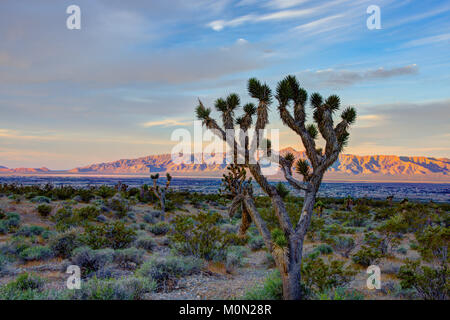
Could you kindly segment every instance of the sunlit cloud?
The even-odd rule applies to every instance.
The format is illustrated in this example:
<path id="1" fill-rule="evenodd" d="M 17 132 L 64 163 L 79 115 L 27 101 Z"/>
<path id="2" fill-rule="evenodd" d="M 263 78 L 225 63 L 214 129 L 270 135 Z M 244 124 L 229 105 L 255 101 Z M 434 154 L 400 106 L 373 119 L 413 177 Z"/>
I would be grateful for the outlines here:
<path id="1" fill-rule="evenodd" d="M 166 120 L 152 121 L 146 122 L 142 124 L 142 126 L 147 128 L 152 127 L 168 127 L 185 126 L 191 122 L 191 119 L 190 121 L 186 120 L 182 121 L 183 120 L 169 119 L 164 119 Z"/>

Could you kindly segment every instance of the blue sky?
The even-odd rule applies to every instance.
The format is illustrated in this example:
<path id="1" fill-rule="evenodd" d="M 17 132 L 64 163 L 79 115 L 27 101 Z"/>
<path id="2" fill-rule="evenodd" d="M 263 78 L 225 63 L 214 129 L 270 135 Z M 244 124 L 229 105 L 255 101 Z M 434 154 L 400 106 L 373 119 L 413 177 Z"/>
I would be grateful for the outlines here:
<path id="1" fill-rule="evenodd" d="M 174 144 L 169 138 L 173 130 L 182 127 L 191 128 L 197 97 L 211 106 L 215 99 L 231 92 L 238 92 L 244 102 L 251 101 L 244 90 L 248 77 L 257 77 L 274 87 L 278 81 L 288 74 L 295 74 L 308 92 L 340 95 L 343 105 L 355 105 L 360 116 L 351 133 L 351 140 L 346 152 L 357 154 L 387 154 L 450 157 L 450 58 L 450 4 L 442 1 L 374 1 L 245 0 L 139 1 L 98 0 L 70 1 L 22 1 L 2 0 L 0 7 L 0 165 L 11 167 L 39 167 L 44 165 L 54 169 L 65 169 L 88 164 L 169 152 Z M 282 129 L 281 145 L 302 149 L 299 139 L 284 128 L 278 119 L 273 104 L 270 127 Z M 67 30 L 66 25 L 66 8 L 73 3 L 81 7 L 81 30 Z M 381 30 L 369 30 L 366 25 L 368 5 L 378 5 L 381 10 Z"/>

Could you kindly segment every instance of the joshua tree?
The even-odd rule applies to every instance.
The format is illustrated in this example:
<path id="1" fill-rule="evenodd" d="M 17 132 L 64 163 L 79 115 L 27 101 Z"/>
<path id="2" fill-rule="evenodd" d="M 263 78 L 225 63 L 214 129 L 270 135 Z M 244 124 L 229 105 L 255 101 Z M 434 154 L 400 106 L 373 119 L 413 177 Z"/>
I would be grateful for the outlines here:
<path id="1" fill-rule="evenodd" d="M 206 127 L 211 130 L 233 148 L 234 153 L 245 157 L 245 165 L 261 188 L 270 198 L 280 226 L 285 236 L 287 245 L 281 247 L 273 241 L 270 231 L 259 213 L 252 195 L 248 188 L 243 188 L 242 192 L 233 199 L 231 211 L 243 204 L 264 240 L 266 247 L 273 256 L 282 277 L 284 299 L 302 299 L 301 280 L 301 269 L 303 242 L 310 222 L 318 190 L 325 172 L 337 159 L 349 139 L 348 127 L 356 120 L 356 110 L 350 107 L 344 110 L 341 115 L 342 120 L 335 126 L 333 118 L 333 114 L 340 108 L 340 97 L 333 95 L 324 100 L 318 93 L 311 94 L 310 101 L 313 108 L 313 119 L 315 123 L 306 124 L 306 116 L 307 92 L 301 88 L 295 76 L 288 76 L 278 83 L 275 97 L 278 102 L 278 112 L 283 123 L 296 133 L 300 138 L 306 150 L 307 160 L 298 160 L 295 164 L 295 170 L 304 177 L 302 181 L 295 178 L 291 172 L 294 165 L 294 156 L 290 154 L 283 156 L 279 156 L 280 167 L 286 179 L 294 189 L 304 192 L 304 201 L 302 211 L 298 221 L 291 221 L 284 202 L 276 187 L 270 184 L 264 175 L 260 165 L 249 160 L 248 143 L 247 139 L 242 143 L 236 139 L 232 142 L 228 139 L 226 130 L 234 129 L 234 113 L 240 104 L 239 98 L 236 94 L 232 94 L 226 99 L 217 99 L 216 108 L 222 115 L 223 127 L 219 126 L 216 120 L 211 117 L 211 109 L 205 107 L 201 101 L 196 109 L 196 114 Z M 268 111 L 272 101 L 272 91 L 268 86 L 253 78 L 248 81 L 248 91 L 251 97 L 257 99 L 259 105 L 248 104 L 244 106 L 244 115 L 235 121 L 243 129 L 248 130 L 252 123 L 252 116 L 256 113 L 255 129 L 257 133 L 265 128 L 268 123 Z M 324 150 L 317 147 L 316 142 L 319 132 L 326 142 Z M 257 147 L 260 147 L 259 135 L 257 135 Z M 267 155 L 273 154 L 269 148 Z"/>
<path id="2" fill-rule="evenodd" d="M 161 211 L 161 220 L 164 221 L 165 217 L 165 210 L 166 192 L 167 192 L 170 185 L 172 179 L 171 175 L 167 172 L 166 177 L 167 181 L 165 186 L 163 187 L 157 186 L 157 182 L 159 178 L 159 174 L 151 175 L 151 179 L 153 180 L 153 186 L 151 189 L 159 200 L 160 201 Z"/>
<path id="3" fill-rule="evenodd" d="M 314 207 L 315 207 L 316 210 L 317 208 L 317 213 L 318 217 L 321 217 L 325 205 L 324 204 L 321 200 L 320 200 L 316 202 Z"/>
<path id="4" fill-rule="evenodd" d="M 227 167 L 228 173 L 223 175 L 222 184 L 226 192 L 234 199 L 240 194 L 246 190 L 249 196 L 253 197 L 253 193 L 251 190 L 251 184 L 252 178 L 246 179 L 247 173 L 244 166 L 232 164 Z M 241 221 L 241 225 L 239 229 L 238 234 L 240 237 L 244 237 L 246 233 L 252 222 L 251 217 L 247 209 L 242 202 L 237 202 L 236 205 L 237 207 L 232 207 L 229 211 L 229 215 L 231 219 L 239 206 L 241 209 L 242 214 Z"/>

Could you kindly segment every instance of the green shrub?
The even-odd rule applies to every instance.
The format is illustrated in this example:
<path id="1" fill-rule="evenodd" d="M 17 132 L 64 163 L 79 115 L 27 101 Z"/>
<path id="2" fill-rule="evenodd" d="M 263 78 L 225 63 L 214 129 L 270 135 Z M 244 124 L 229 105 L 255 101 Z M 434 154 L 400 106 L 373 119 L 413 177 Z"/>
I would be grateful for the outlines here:
<path id="1" fill-rule="evenodd" d="M 24 237 L 38 236 L 44 234 L 47 230 L 43 227 L 35 225 L 30 225 L 32 226 L 25 225 L 27 226 L 22 226 L 19 230 L 15 232 L 15 236 L 26 236 Z"/>
<path id="2" fill-rule="evenodd" d="M 135 248 L 131 248 L 122 249 L 114 251 L 114 259 L 113 261 L 123 268 L 130 268 L 130 264 L 135 264 L 133 265 L 137 266 L 141 265 L 144 259 L 145 250 Z"/>
<path id="3" fill-rule="evenodd" d="M 82 240 L 85 244 L 94 249 L 107 248 L 120 249 L 129 247 L 136 239 L 136 231 L 126 227 L 122 222 L 116 221 L 117 222 L 108 223 L 101 225 L 87 225 L 85 228 L 85 232 L 82 236 Z"/>
<path id="4" fill-rule="evenodd" d="M 330 245 L 326 244 L 320 244 L 320 245 L 314 248 L 314 250 L 318 252 L 323 255 L 328 255 L 333 253 L 333 249 Z"/>
<path id="5" fill-rule="evenodd" d="M 141 267 L 137 270 L 136 274 L 156 281 L 158 289 L 166 289 L 177 282 L 177 280 L 181 277 L 193 274 L 199 272 L 202 266 L 202 261 L 194 257 L 172 256 L 165 257 L 154 257 L 143 263 Z"/>
<path id="6" fill-rule="evenodd" d="M 141 236 L 140 238 L 139 236 L 135 242 L 135 246 L 138 248 L 141 248 L 147 250 L 147 251 L 151 251 L 156 247 L 156 243 L 154 239 L 152 237 L 148 236 Z"/>
<path id="7" fill-rule="evenodd" d="M 37 196 L 33 198 L 32 197 L 31 202 L 36 203 L 50 203 L 51 201 L 51 199 L 47 197 L 43 196 Z"/>
<path id="8" fill-rule="evenodd" d="M 400 284 L 403 289 L 414 288 L 421 299 L 430 300 L 448 300 L 450 296 L 449 291 L 450 270 L 446 267 L 434 268 L 420 264 L 420 261 L 412 261 L 407 258 L 406 264 L 401 267 L 397 276 L 401 280 Z"/>
<path id="9" fill-rule="evenodd" d="M 348 289 L 340 287 L 318 294 L 317 296 L 319 300 L 364 300 L 364 295 L 358 291 L 356 290 Z"/>
<path id="10" fill-rule="evenodd" d="M 382 257 L 381 253 L 377 250 L 371 247 L 366 246 L 362 246 L 360 250 L 352 256 L 352 258 L 353 262 L 361 265 L 365 267 L 372 265 Z"/>
<path id="11" fill-rule="evenodd" d="M 26 273 L 23 273 L 14 280 L 5 285 L 0 287 L 0 300 L 26 300 L 41 299 L 43 296 L 42 290 L 44 283 L 42 279 L 34 275 Z"/>
<path id="12" fill-rule="evenodd" d="M 85 282 L 83 282 L 80 290 L 71 290 L 68 294 L 68 299 L 85 300 L 140 300 L 144 299 L 146 293 L 153 292 L 156 288 L 156 283 L 150 279 L 134 277 L 124 278 L 118 280 L 114 279 L 100 280 L 95 277 Z"/>
<path id="13" fill-rule="evenodd" d="M 149 231 L 156 235 L 163 235 L 167 233 L 170 229 L 169 224 L 166 222 L 162 222 L 162 221 L 152 225 L 149 227 Z"/>
<path id="14" fill-rule="evenodd" d="M 361 227 L 365 225 L 371 217 L 370 213 L 370 209 L 368 206 L 364 205 L 358 205 L 354 207 L 352 211 L 350 211 L 348 217 L 348 221 L 351 226 L 357 227 Z"/>
<path id="15" fill-rule="evenodd" d="M 50 205 L 46 204 L 41 204 L 37 206 L 36 209 L 41 217 L 45 217 L 49 216 L 52 210 L 52 207 Z"/>
<path id="16" fill-rule="evenodd" d="M 253 250 L 255 251 L 264 248 L 265 244 L 263 239 L 262 236 L 257 235 L 250 238 L 248 242 L 248 246 Z"/>
<path id="17" fill-rule="evenodd" d="M 44 260 L 48 259 L 52 257 L 52 251 L 49 247 L 45 246 L 41 246 L 40 245 L 32 247 L 31 247 L 24 250 L 20 253 L 20 258 L 26 261 L 40 260 Z"/>
<path id="18" fill-rule="evenodd" d="M 348 258 L 351 251 L 355 248 L 356 244 L 353 238 L 352 237 L 338 236 L 333 236 L 327 240 L 327 244 L 328 243 L 332 246 L 335 251 L 339 253 L 342 257 Z"/>
<path id="19" fill-rule="evenodd" d="M 351 281 L 356 272 L 350 268 L 345 266 L 345 262 L 343 261 L 331 259 L 326 262 L 321 258 L 315 258 L 307 257 L 303 259 L 301 270 L 303 283 L 307 288 L 313 292 L 318 293 L 339 287 L 344 285 Z"/>
<path id="20" fill-rule="evenodd" d="M 185 215 L 176 216 L 173 222 L 173 228 L 168 238 L 172 241 L 174 248 L 184 255 L 193 255 L 199 258 L 203 258 L 207 260 L 225 260 L 227 248 L 232 245 L 239 242 L 236 235 L 227 233 L 221 229 L 219 223 L 223 218 L 217 213 L 210 214 L 205 212 L 199 212 L 198 214 L 189 216 Z"/>
<path id="21" fill-rule="evenodd" d="M 288 243 L 284 233 L 281 229 L 277 228 L 276 228 L 272 230 L 271 234 L 273 242 L 280 247 L 287 247 Z"/>
<path id="22" fill-rule="evenodd" d="M 93 206 L 87 206 L 82 208 L 74 209 L 73 212 L 74 216 L 77 221 L 95 221 L 98 216 L 100 215 L 100 211 L 97 207 Z"/>
<path id="23" fill-rule="evenodd" d="M 257 286 L 245 293 L 243 299 L 248 300 L 281 300 L 283 296 L 282 291 L 282 282 L 280 274 L 278 270 L 270 274 L 267 278 L 262 286 Z"/>
<path id="24" fill-rule="evenodd" d="M 86 247 L 81 247 L 74 250 L 71 259 L 72 264 L 79 266 L 84 277 L 94 272 L 98 271 L 113 261 L 114 255 L 114 250 L 110 249 L 93 250 L 93 249 Z"/>
<path id="25" fill-rule="evenodd" d="M 68 258 L 71 256 L 72 252 L 75 248 L 80 247 L 82 244 L 79 238 L 81 231 L 80 229 L 70 229 L 63 232 L 58 233 L 51 237 L 49 241 L 49 245 L 54 255 L 60 257 L 64 258 Z"/>

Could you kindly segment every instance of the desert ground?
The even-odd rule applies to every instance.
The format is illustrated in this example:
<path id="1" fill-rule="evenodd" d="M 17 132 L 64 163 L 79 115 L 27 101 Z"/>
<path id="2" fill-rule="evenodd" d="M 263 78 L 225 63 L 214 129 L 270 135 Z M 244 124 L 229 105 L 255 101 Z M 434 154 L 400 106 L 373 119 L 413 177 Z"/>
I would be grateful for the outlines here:
<path id="1" fill-rule="evenodd" d="M 244 237 L 237 234 L 241 223 L 239 212 L 232 217 L 227 214 L 231 200 L 226 194 L 202 194 L 186 192 L 168 192 L 164 215 L 157 199 L 148 187 L 130 188 L 126 186 L 81 188 L 64 187 L 3 185 L 0 189 L 0 299 L 203 299 L 282 299 L 280 275 L 255 226 L 251 225 Z M 449 204 L 415 203 L 402 199 L 384 200 L 327 198 L 318 199 L 303 251 L 302 280 L 305 299 L 337 300 L 386 299 L 448 299 L 448 259 L 446 252 L 449 240 Z M 265 197 L 256 197 L 257 206 L 270 229 L 275 243 L 282 249 L 285 244 L 269 199 Z M 296 221 L 301 211 L 302 198 L 285 192 L 285 200 L 291 220 Z M 381 289 L 367 289 L 367 267 L 377 265 L 381 272 Z M 81 289 L 68 289 L 67 282 L 71 275 L 66 272 L 69 265 L 79 266 L 81 273 Z"/>

